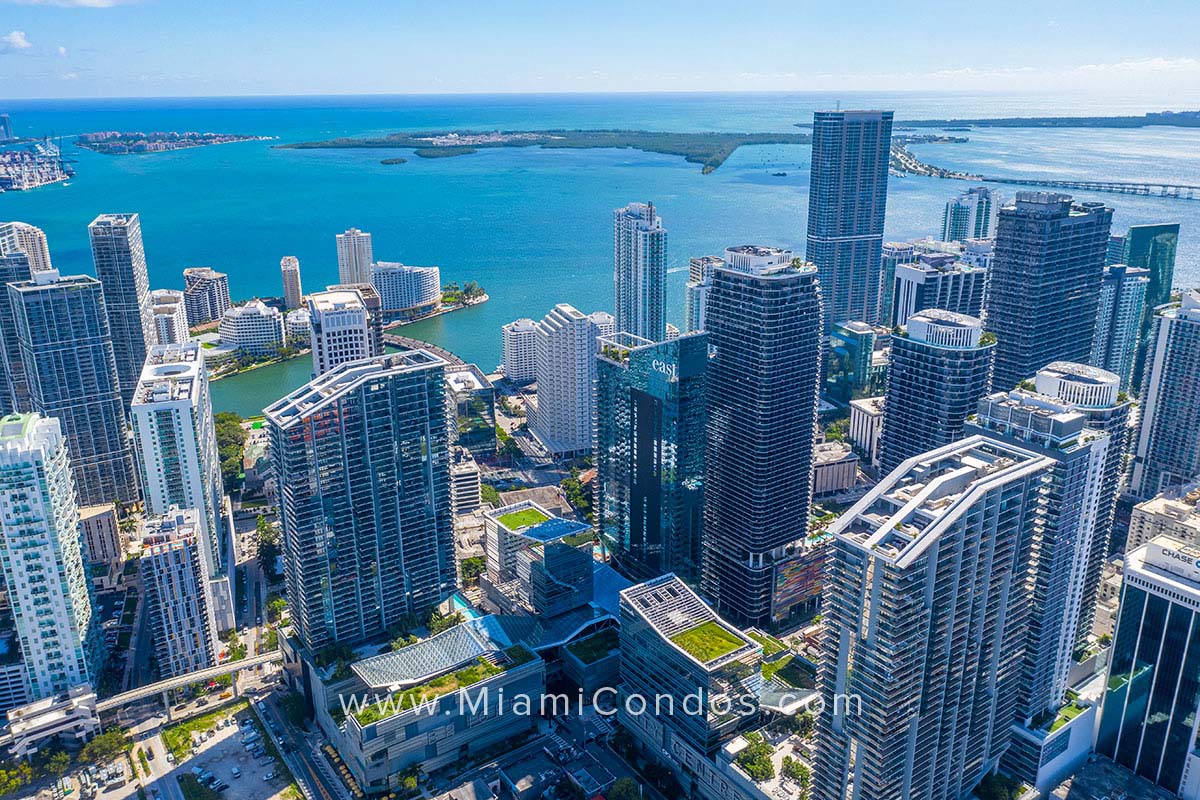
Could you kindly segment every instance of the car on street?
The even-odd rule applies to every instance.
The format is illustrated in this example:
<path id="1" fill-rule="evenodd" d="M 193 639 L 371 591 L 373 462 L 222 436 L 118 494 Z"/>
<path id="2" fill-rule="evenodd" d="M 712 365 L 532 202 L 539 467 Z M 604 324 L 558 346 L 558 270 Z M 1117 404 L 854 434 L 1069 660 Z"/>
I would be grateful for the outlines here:
<path id="1" fill-rule="evenodd" d="M 231 775 L 234 779 L 241 777 L 241 772 L 240 768 L 234 766 L 231 771 Z"/>

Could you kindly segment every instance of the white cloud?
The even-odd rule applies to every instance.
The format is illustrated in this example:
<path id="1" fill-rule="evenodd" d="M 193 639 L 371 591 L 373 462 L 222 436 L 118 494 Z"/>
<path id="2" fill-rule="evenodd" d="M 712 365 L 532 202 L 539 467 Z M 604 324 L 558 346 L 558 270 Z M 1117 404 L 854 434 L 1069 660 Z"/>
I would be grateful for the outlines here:
<path id="1" fill-rule="evenodd" d="M 14 30 L 6 35 L 0 37 L 0 52 L 31 49 L 32 45 L 23 31 Z"/>
<path id="2" fill-rule="evenodd" d="M 57 49 L 57 52 L 60 57 L 66 57 L 68 53 L 67 49 L 63 46 L 59 46 Z"/>
<path id="3" fill-rule="evenodd" d="M 63 7 L 64 8 L 107 8 L 139 2 L 139 0 L 0 0 L 2 2 L 18 5 Z"/>

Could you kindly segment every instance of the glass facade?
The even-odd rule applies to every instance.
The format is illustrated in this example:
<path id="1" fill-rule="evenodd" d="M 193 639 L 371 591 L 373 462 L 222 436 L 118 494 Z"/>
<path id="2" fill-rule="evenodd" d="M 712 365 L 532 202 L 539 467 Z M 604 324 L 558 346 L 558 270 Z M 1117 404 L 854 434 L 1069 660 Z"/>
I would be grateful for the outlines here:
<path id="1" fill-rule="evenodd" d="M 699 580 L 704 481 L 704 458 L 707 392 L 708 336 L 702 332 L 655 344 L 626 334 L 600 338 L 601 351 L 597 356 L 597 429 L 596 460 L 598 484 L 597 523 L 602 540 L 618 568 L 637 580 L 673 572 L 691 583 Z"/>
<path id="2" fill-rule="evenodd" d="M 1154 310 L 1159 306 L 1169 302 L 1174 278 L 1174 270 L 1180 227 L 1177 223 L 1132 226 L 1124 238 L 1123 247 L 1123 262 L 1128 266 L 1149 269 L 1149 280 L 1140 324 L 1138 352 L 1133 369 L 1133 384 L 1136 389 L 1141 387 L 1143 366 L 1148 355 L 1150 334 L 1154 319 Z"/>

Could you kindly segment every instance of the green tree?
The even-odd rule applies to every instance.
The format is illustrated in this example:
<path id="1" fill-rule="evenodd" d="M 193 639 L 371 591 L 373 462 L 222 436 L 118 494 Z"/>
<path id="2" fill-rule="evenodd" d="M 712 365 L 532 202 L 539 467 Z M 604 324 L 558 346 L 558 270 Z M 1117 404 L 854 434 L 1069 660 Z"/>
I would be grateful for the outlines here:
<path id="1" fill-rule="evenodd" d="M 464 583 L 474 583 L 484 571 L 486 566 L 485 558 L 481 556 L 471 556 L 463 559 L 460 563 L 460 573 Z"/>
<path id="2" fill-rule="evenodd" d="M 638 800 L 641 796 L 641 789 L 638 783 L 631 778 L 627 777 L 622 777 L 613 783 L 607 796 L 607 800 Z"/>
<path id="3" fill-rule="evenodd" d="M 79 756 L 80 762 L 88 764 L 106 764 L 129 750 L 131 745 L 124 731 L 117 729 L 112 729 L 96 736 L 81 749 Z"/>
<path id="4" fill-rule="evenodd" d="M 242 473 L 243 448 L 248 434 L 241 426 L 243 419 L 237 413 L 225 411 L 215 414 L 214 418 L 219 457 L 225 490 L 232 491 L 238 487 Z"/>
<path id="5" fill-rule="evenodd" d="M 269 582 L 276 582 L 280 577 L 275 570 L 276 559 L 281 554 L 279 533 L 273 525 L 269 523 L 265 516 L 260 514 L 257 518 L 256 525 L 256 534 L 259 563 L 266 575 Z"/>
<path id="6" fill-rule="evenodd" d="M 745 735 L 748 745 L 735 756 L 735 763 L 744 770 L 752 780 L 759 782 L 771 780 L 775 775 L 774 767 L 771 758 L 774 749 L 757 733 L 749 733 Z"/>
<path id="7" fill-rule="evenodd" d="M 484 502 L 494 507 L 498 507 L 501 501 L 498 490 L 495 487 L 488 484 L 481 484 L 481 497 Z"/>
<path id="8" fill-rule="evenodd" d="M 458 611 L 448 615 L 444 615 L 435 610 L 431 613 L 426 626 L 429 630 L 431 635 L 435 635 L 462 623 L 464 619 L 463 615 Z"/>
<path id="9" fill-rule="evenodd" d="M 25 762 L 2 762 L 0 766 L 0 795 L 14 793 L 28 785 L 32 781 L 33 775 L 30 765 Z"/>

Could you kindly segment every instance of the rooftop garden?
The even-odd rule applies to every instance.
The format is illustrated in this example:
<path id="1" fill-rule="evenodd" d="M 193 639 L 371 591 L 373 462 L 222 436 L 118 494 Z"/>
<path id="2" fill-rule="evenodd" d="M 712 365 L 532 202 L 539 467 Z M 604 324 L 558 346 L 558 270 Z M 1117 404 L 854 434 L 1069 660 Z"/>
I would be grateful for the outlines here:
<path id="1" fill-rule="evenodd" d="M 562 543 L 572 547 L 578 547 L 587 544 L 591 544 L 595 538 L 593 531 L 590 529 L 566 536 L 561 539 Z"/>
<path id="2" fill-rule="evenodd" d="M 516 531 L 548 521 L 550 517 L 535 508 L 526 508 L 518 511 L 510 512 L 501 516 L 497 520 L 500 524 L 512 531 Z"/>
<path id="3" fill-rule="evenodd" d="M 756 630 L 751 630 L 746 632 L 747 636 L 763 647 L 763 652 L 764 658 L 769 658 L 788 649 L 787 645 L 780 640 L 764 632 Z"/>
<path id="4" fill-rule="evenodd" d="M 744 644 L 741 639 L 713 621 L 708 621 L 670 637 L 672 642 L 704 664 L 736 650 Z"/>
<path id="5" fill-rule="evenodd" d="M 619 646 L 619 637 L 617 631 L 613 629 L 607 629 L 589 637 L 572 643 L 566 647 L 572 654 L 585 664 L 591 664 L 605 657 Z"/>
<path id="6" fill-rule="evenodd" d="M 520 644 L 504 650 L 505 662 L 498 665 L 480 656 L 474 664 L 432 679 L 424 683 L 397 692 L 387 699 L 364 704 L 354 715 L 359 724 L 363 726 L 369 725 L 401 712 L 421 707 L 425 703 L 465 688 L 529 662 L 534 658 L 533 654 Z"/>
<path id="7" fill-rule="evenodd" d="M 790 687 L 809 690 L 816 688 L 816 675 L 812 668 L 801 659 L 794 656 L 790 656 L 777 659 L 771 662 L 763 662 L 761 669 L 762 675 L 764 680 L 774 679 Z"/>

